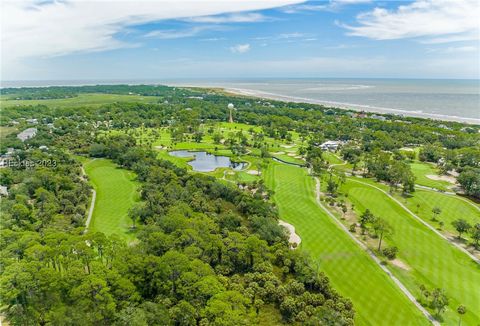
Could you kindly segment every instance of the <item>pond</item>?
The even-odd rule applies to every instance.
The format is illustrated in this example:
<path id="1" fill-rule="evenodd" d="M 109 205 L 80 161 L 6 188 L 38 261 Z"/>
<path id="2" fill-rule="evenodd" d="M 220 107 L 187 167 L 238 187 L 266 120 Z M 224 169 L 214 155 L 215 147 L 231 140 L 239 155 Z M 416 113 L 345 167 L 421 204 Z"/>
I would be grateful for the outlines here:
<path id="1" fill-rule="evenodd" d="M 187 163 L 192 167 L 194 171 L 205 172 L 209 172 L 213 171 L 217 168 L 227 168 L 229 167 L 235 170 L 241 170 L 246 167 L 247 164 L 244 162 L 232 162 L 229 157 L 225 156 L 221 156 L 210 154 L 204 151 L 196 151 L 178 150 L 169 152 L 170 155 L 177 157 L 182 157 L 184 158 L 191 157 L 195 158 Z"/>

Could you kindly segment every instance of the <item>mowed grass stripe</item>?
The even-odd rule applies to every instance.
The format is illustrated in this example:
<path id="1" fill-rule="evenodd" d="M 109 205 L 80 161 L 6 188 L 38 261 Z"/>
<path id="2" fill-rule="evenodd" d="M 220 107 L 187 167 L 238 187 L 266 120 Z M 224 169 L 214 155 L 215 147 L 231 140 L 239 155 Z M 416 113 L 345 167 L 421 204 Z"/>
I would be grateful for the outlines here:
<path id="1" fill-rule="evenodd" d="M 457 219 L 465 219 L 471 224 L 480 223 L 480 209 L 475 207 L 476 204 L 460 197 L 428 190 L 416 189 L 412 196 L 405 199 L 398 195 L 396 196 L 399 201 L 406 202 L 405 204 L 409 209 L 428 223 L 438 228 L 438 222 L 432 221 L 433 214 L 431 210 L 435 207 L 441 208 L 441 213 L 437 218 L 438 221 L 442 221 L 444 224 L 444 228 L 453 234 L 456 234 L 456 230 L 451 223 Z M 468 235 L 464 235 L 464 237 L 468 237 Z"/>
<path id="2" fill-rule="evenodd" d="M 307 173 L 305 169 L 281 164 L 272 163 L 269 167 L 266 174 L 266 181 L 268 186 L 275 191 L 274 199 L 278 206 L 281 219 L 293 224 L 302 240 L 301 248 L 307 251 L 319 264 L 320 268 L 330 279 L 334 288 L 338 290 L 341 294 L 351 299 L 356 309 L 356 323 L 360 325 L 425 325 L 430 324 L 418 310 L 364 251 L 337 226 L 315 202 L 314 181 Z"/>
<path id="3" fill-rule="evenodd" d="M 109 160 L 101 159 L 96 159 L 85 164 L 85 170 L 89 178 L 92 185 L 97 193 L 96 202 L 89 230 L 102 232 L 107 235 L 116 234 L 128 240 L 132 240 L 134 236 L 130 229 L 132 225 L 132 221 L 128 216 L 128 211 L 137 199 L 137 186 L 134 180 L 135 176 L 132 172 L 119 168 Z"/>
<path id="4" fill-rule="evenodd" d="M 348 193 L 348 198 L 355 206 L 358 215 L 368 208 L 375 215 L 385 219 L 394 227 L 394 233 L 389 243 L 399 248 L 399 257 L 411 270 L 404 270 L 394 266 L 391 268 L 394 273 L 418 299 L 422 297 L 419 288 L 420 284 L 425 284 L 429 289 L 440 288 L 445 290 L 450 300 L 449 309 L 445 312 L 444 317 L 446 324 L 453 324 L 459 320 L 455 309 L 461 304 L 471 308 L 463 318 L 465 325 L 476 325 L 480 319 L 480 266 L 458 249 L 411 216 L 399 205 L 382 192 L 367 185 L 355 182 L 348 181 L 341 190 Z"/>

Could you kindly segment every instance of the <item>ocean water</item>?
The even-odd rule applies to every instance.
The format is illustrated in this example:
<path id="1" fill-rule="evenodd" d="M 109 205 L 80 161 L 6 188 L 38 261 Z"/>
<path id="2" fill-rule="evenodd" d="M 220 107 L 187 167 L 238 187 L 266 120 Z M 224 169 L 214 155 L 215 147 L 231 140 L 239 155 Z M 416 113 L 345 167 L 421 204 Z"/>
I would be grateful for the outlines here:
<path id="1" fill-rule="evenodd" d="M 268 80 L 244 80 L 208 82 L 209 86 L 222 86 L 248 94 L 263 95 L 267 97 L 289 98 L 316 103 L 322 103 L 333 106 L 376 112 L 388 112 L 405 115 L 422 116 L 440 119 L 466 121 L 480 123 L 480 80 L 431 80 L 397 79 L 272 79 Z M 197 84 L 201 86 L 201 82 L 191 82 L 192 85 Z"/>
<path id="2" fill-rule="evenodd" d="M 2 81 L 2 87 L 66 85 L 105 84 L 162 84 L 182 86 L 201 86 L 222 87 L 247 94 L 275 98 L 324 104 L 338 107 L 377 112 L 387 112 L 406 115 L 428 117 L 437 119 L 454 120 L 476 123 L 480 123 L 480 80 L 386 79 L 355 79 L 350 79 L 204 79 L 200 80 L 196 79 L 119 80 L 22 81 L 10 82 Z"/>

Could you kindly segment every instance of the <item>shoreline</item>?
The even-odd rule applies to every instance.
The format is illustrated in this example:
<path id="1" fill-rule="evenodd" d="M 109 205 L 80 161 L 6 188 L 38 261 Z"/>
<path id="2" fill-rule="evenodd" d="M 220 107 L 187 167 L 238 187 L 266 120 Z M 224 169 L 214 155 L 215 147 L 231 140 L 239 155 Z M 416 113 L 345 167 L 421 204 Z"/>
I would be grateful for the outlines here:
<path id="1" fill-rule="evenodd" d="M 322 105 L 344 110 L 349 110 L 359 112 L 365 111 L 364 112 L 384 114 L 393 114 L 402 117 L 411 117 L 443 121 L 457 122 L 467 124 L 480 125 L 480 119 L 462 117 L 422 112 L 372 106 L 320 100 L 284 95 L 249 89 L 225 87 L 217 87 L 230 94 L 273 100 L 286 102 L 303 103 Z M 185 87 L 202 87 L 197 85 L 198 86 L 182 86 Z M 204 87 L 208 89 L 212 87 Z"/>
<path id="2" fill-rule="evenodd" d="M 180 82 L 147 80 L 133 83 L 126 80 L 111 80 L 102 82 L 86 80 L 73 80 L 71 81 L 63 81 L 60 83 L 53 80 L 51 84 L 37 85 L 36 81 L 29 81 L 31 86 L 21 85 L 14 85 L 5 86 L 1 85 L 0 89 L 7 88 L 36 87 L 34 88 L 58 86 L 73 87 L 104 85 L 128 85 L 132 86 L 139 85 L 163 85 L 173 87 L 200 88 L 209 89 L 220 89 L 233 95 L 248 96 L 248 97 L 286 102 L 316 104 L 338 109 L 360 112 L 387 114 L 392 114 L 401 117 L 410 117 L 428 119 L 438 121 L 444 121 L 455 122 L 472 125 L 480 125 L 480 118 L 471 118 L 449 115 L 430 113 L 400 109 L 389 108 L 366 105 L 323 100 L 292 96 L 251 89 L 231 87 L 227 87 L 220 85 L 196 84 L 192 84 Z"/>

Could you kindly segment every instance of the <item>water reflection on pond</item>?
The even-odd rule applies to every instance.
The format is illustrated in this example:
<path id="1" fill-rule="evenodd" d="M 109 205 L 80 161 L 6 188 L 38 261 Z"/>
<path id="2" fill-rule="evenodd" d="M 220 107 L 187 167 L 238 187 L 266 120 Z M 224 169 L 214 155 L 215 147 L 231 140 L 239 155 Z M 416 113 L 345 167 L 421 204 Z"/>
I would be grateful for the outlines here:
<path id="1" fill-rule="evenodd" d="M 220 156 L 208 153 L 204 151 L 194 151 L 178 150 L 169 152 L 170 155 L 177 157 L 193 157 L 195 158 L 187 163 L 192 167 L 194 171 L 205 172 L 209 172 L 213 171 L 217 168 L 225 168 L 229 167 L 235 170 L 242 170 L 246 166 L 246 162 L 232 162 L 229 157 L 225 156 Z"/>

